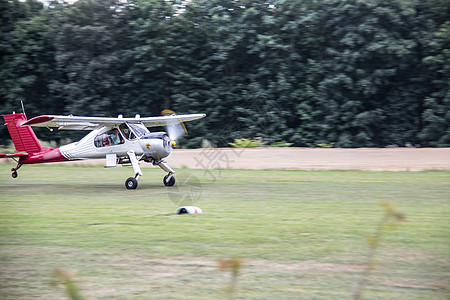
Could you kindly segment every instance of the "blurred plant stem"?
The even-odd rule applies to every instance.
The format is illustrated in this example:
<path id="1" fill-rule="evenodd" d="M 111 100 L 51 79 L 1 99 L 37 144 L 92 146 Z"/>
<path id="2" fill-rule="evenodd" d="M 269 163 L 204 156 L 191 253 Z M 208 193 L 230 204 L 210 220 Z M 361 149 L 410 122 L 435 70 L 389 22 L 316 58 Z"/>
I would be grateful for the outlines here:
<path id="1" fill-rule="evenodd" d="M 395 227 L 397 224 L 405 219 L 404 214 L 400 212 L 396 209 L 394 205 L 387 202 L 381 201 L 380 205 L 384 210 L 385 212 L 377 227 L 374 235 L 367 237 L 367 242 L 369 246 L 368 258 L 362 277 L 355 287 L 353 291 L 353 298 L 357 300 L 361 299 L 362 293 L 368 279 L 372 272 L 375 268 L 376 264 L 376 260 L 375 258 L 377 249 L 378 249 L 381 239 L 385 231 L 386 225 L 387 225 L 391 228 Z"/>
<path id="2" fill-rule="evenodd" d="M 81 295 L 78 287 L 75 283 L 73 279 L 73 276 L 66 271 L 62 269 L 56 268 L 53 272 L 54 276 L 63 280 L 63 283 L 66 289 L 66 293 L 69 297 L 72 300 L 89 300 L 86 298 Z"/>
<path id="3" fill-rule="evenodd" d="M 231 276 L 229 286 L 225 289 L 229 299 L 234 299 L 237 290 L 238 278 L 243 263 L 242 259 L 241 259 L 237 257 L 233 257 L 233 258 L 226 260 L 218 260 L 219 270 L 226 272 L 230 272 Z"/>

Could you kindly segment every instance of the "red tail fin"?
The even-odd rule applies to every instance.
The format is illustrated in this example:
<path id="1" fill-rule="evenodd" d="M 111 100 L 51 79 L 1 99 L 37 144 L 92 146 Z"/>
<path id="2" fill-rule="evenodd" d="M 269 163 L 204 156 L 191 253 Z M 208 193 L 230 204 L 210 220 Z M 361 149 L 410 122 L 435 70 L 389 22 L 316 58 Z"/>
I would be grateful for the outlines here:
<path id="1" fill-rule="evenodd" d="M 35 153 L 40 152 L 43 150 L 41 145 L 31 127 L 26 126 L 22 127 L 21 126 L 27 119 L 24 113 L 15 114 L 3 115 L 3 119 L 4 118 L 11 137 L 13 141 L 15 147 L 17 151 L 24 151 L 28 153 Z"/>

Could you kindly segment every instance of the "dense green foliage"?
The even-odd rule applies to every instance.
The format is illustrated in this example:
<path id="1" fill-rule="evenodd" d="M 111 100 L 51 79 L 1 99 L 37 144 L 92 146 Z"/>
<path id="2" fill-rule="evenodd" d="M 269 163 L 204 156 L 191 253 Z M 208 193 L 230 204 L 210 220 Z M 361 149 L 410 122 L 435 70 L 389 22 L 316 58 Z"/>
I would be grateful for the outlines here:
<path id="1" fill-rule="evenodd" d="M 391 145 L 450 146 L 450 2 L 446 0 L 322 0 L 197 0 L 189 1 L 137 0 L 80 0 L 72 4 L 51 2 L 47 7 L 36 1 L 0 0 L 0 92 L 1 114 L 20 110 L 19 100 L 24 100 L 29 115 L 49 114 L 100 115 L 158 115 L 162 109 L 169 108 L 179 113 L 205 112 L 209 115 L 206 119 L 189 124 L 191 135 L 185 138 L 182 146 L 197 147 L 206 139 L 216 146 L 226 146 L 236 138 L 263 137 L 273 143 L 285 141 L 301 147 L 335 143 L 335 147 L 381 147 Z M 4 143 L 9 138 L 5 127 L 0 128 L 0 142 Z M 43 139 L 59 139 L 62 135 L 42 132 Z"/>

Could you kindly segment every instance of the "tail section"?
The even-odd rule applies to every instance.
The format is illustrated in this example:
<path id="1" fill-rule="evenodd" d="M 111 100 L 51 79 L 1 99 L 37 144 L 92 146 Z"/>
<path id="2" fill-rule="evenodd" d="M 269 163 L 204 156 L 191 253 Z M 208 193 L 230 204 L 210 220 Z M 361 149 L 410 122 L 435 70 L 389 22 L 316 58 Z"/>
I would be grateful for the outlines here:
<path id="1" fill-rule="evenodd" d="M 37 137 L 33 131 L 31 127 L 27 126 L 22 127 L 21 125 L 27 121 L 25 114 L 21 113 L 15 114 L 3 115 L 12 140 L 17 151 L 21 152 L 34 153 L 41 152 L 43 149 Z"/>

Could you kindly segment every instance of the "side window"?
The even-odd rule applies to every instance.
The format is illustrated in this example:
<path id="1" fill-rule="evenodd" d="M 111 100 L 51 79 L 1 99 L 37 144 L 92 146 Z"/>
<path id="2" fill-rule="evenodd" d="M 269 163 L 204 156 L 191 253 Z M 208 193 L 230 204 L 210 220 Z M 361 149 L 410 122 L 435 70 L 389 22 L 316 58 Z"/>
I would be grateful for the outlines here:
<path id="1" fill-rule="evenodd" d="M 119 126 L 121 132 L 126 139 L 131 140 L 135 139 L 136 137 L 132 131 L 131 131 L 127 125 L 127 124 L 124 123 Z"/>
<path id="2" fill-rule="evenodd" d="M 116 145 L 124 143 L 124 140 L 122 136 L 117 128 L 114 128 L 104 133 L 100 134 L 94 139 L 94 143 L 96 147 L 103 147 Z"/>

